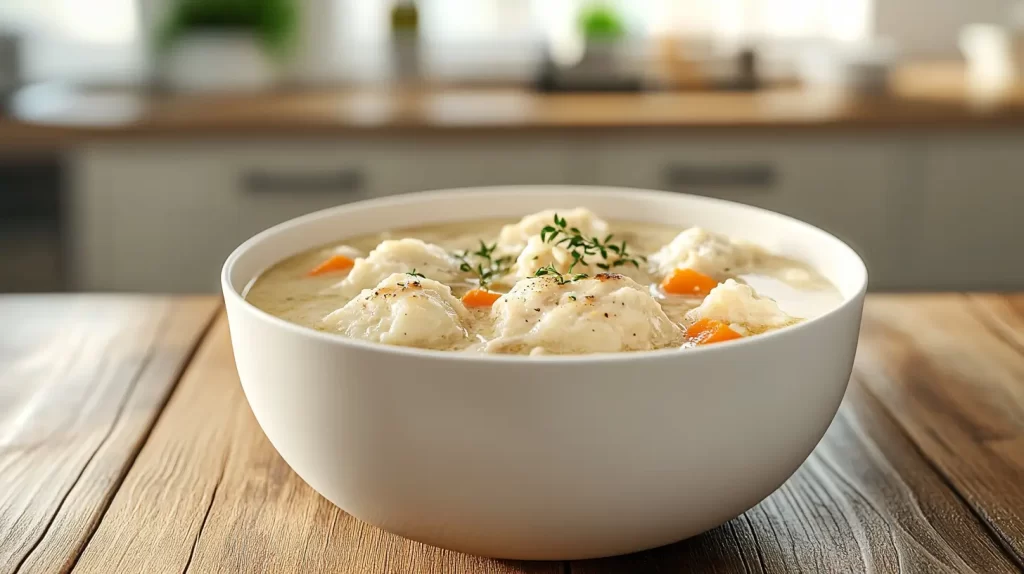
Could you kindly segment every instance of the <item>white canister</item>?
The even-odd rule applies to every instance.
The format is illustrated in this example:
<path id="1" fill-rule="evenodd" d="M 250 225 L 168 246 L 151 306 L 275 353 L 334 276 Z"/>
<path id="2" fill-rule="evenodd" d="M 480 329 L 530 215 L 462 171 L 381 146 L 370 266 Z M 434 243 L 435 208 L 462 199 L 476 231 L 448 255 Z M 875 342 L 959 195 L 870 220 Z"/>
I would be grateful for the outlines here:
<path id="1" fill-rule="evenodd" d="M 163 79 L 171 89 L 190 92 L 240 92 L 264 90 L 273 87 L 278 77 L 278 67 L 256 35 L 248 31 L 197 30 L 188 32 L 176 39 L 163 59 L 161 68 Z"/>
<path id="2" fill-rule="evenodd" d="M 304 86 L 326 85 L 337 81 L 337 55 L 339 48 L 338 13 L 338 2 L 334 0 L 303 0 L 297 3 L 300 16 L 297 50 L 289 66 L 289 80 Z"/>
<path id="3" fill-rule="evenodd" d="M 1012 38 L 1009 30 L 1001 26 L 985 24 L 972 24 L 964 27 L 960 34 L 959 45 L 967 64 L 967 81 L 971 91 L 993 92 L 1003 90 L 1013 84 L 1016 74 L 1014 63 Z"/>

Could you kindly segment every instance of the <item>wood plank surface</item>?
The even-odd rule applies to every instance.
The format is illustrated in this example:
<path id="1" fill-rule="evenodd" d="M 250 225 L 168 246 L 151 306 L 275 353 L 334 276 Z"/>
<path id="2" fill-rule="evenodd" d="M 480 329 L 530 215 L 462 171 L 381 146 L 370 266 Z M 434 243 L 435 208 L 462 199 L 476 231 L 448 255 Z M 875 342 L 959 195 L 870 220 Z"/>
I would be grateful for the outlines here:
<path id="1" fill-rule="evenodd" d="M 559 563 L 525 563 L 491 560 L 451 552 L 408 541 L 355 520 L 318 495 L 290 470 L 266 439 L 246 403 L 237 379 L 225 319 L 218 321 L 175 392 L 76 567 L 75 572 L 113 573 L 124 572 L 169 573 L 194 572 L 423 572 L 468 573 L 561 572 Z"/>
<path id="2" fill-rule="evenodd" d="M 0 298 L 0 572 L 67 572 L 85 544 L 151 428 L 179 374 L 215 313 L 217 298 L 161 298 L 114 296 L 8 296 Z"/>
<path id="3" fill-rule="evenodd" d="M 1024 332 L 1024 297 L 939 295 L 915 297 L 911 306 L 904 297 L 881 297 L 873 299 L 871 311 L 865 316 L 855 374 L 898 417 L 901 426 L 939 473 L 956 489 L 1018 564 L 1024 569 L 1024 346 L 1020 345 Z"/>
<path id="4" fill-rule="evenodd" d="M 911 572 L 931 573 L 988 572 L 1018 572 L 1016 567 L 964 503 L 930 467 L 877 400 L 856 380 L 849 390 L 839 414 L 813 454 L 786 484 L 755 508 L 715 530 L 677 544 L 630 556 L 572 563 L 573 573 L 594 574 L 609 572 Z"/>
<path id="5" fill-rule="evenodd" d="M 77 572 L 569 572 L 592 574 L 619 572 L 856 572 L 999 573 L 1024 571 L 1024 493 L 1024 296 L 904 295 L 869 297 L 853 380 L 838 415 L 812 456 L 784 486 L 754 509 L 708 533 L 673 545 L 624 557 L 563 563 L 498 561 L 463 555 L 408 541 L 357 521 L 316 494 L 287 467 L 261 432 L 245 401 L 235 372 L 225 320 L 219 317 L 192 360 L 155 424 L 127 471 L 98 473 L 97 486 L 89 486 L 89 470 L 102 455 L 82 465 L 78 447 L 68 449 L 54 476 L 70 474 L 60 465 L 87 469 L 67 492 L 106 491 L 106 500 L 75 521 L 54 520 L 54 524 L 82 524 L 84 533 L 65 540 L 43 526 L 22 526 L 36 535 L 9 541 L 0 529 L 0 547 L 19 559 L 24 571 L 58 571 L 71 564 Z M 39 355 L 27 334 L 21 347 L 4 344 L 0 358 L 22 370 L 49 364 L 58 373 L 78 373 L 77 368 L 59 362 L 58 353 Z M 49 497 L 9 498 L 0 490 L 6 514 L 38 504 L 59 518 L 69 506 Z M 107 388 L 121 368 L 94 368 L 79 375 L 99 382 L 91 414 L 117 394 Z M 161 339 L 162 329 L 140 319 L 128 348 Z M 88 446 L 86 427 L 69 423 L 68 435 Z M 0 421 L 13 420 L 1 401 Z M 0 477 L 19 476 L 4 464 Z M 12 380 L 8 368 L 0 374 L 1 382 Z M 51 554 L 61 560 L 34 561 Z M 60 335 L 73 338 L 76 328 Z M 9 382 L 0 392 L 12 393 Z"/>
<path id="6" fill-rule="evenodd" d="M 625 557 L 573 564 L 572 571 L 585 573 L 642 571 L 691 572 L 1024 572 L 1024 357 L 1024 296 L 971 295 L 870 296 L 851 385 L 838 416 L 811 457 L 780 490 L 740 518 L 694 539 L 650 552 Z"/>

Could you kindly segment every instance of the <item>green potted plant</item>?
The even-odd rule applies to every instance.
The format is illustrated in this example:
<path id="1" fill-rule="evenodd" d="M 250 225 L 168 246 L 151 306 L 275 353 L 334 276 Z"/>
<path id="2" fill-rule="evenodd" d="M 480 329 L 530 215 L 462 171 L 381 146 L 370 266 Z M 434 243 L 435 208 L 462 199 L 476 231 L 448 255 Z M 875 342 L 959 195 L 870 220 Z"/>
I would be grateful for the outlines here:
<path id="1" fill-rule="evenodd" d="M 239 91 L 265 89 L 274 84 L 281 64 L 288 58 L 295 36 L 298 12 L 293 0 L 175 0 L 157 37 L 157 51 L 161 59 L 165 79 L 173 88 L 191 91 Z"/>
<path id="2" fill-rule="evenodd" d="M 624 37 L 626 30 L 621 17 L 611 6 L 601 3 L 593 3 L 585 6 L 579 16 L 579 27 L 582 34 L 587 41 L 617 41 Z"/>
<path id="3" fill-rule="evenodd" d="M 414 0 L 397 0 L 392 6 L 390 14 L 390 22 L 392 53 L 392 66 L 395 79 L 400 82 L 415 81 L 419 76 L 419 10 Z"/>
<path id="4" fill-rule="evenodd" d="M 577 22 L 578 30 L 585 43 L 584 63 L 589 67 L 596 68 L 610 68 L 614 67 L 621 44 L 626 35 L 626 28 L 623 19 L 616 9 L 604 2 L 596 1 L 584 5 L 579 14 Z"/>

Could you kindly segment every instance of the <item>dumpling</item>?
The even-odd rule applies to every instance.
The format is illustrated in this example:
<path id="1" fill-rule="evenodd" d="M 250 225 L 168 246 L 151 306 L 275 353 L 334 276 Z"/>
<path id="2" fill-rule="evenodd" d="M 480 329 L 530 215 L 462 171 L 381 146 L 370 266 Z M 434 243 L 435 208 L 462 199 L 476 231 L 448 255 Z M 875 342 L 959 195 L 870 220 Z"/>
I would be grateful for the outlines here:
<path id="1" fill-rule="evenodd" d="M 689 268 L 720 280 L 751 264 L 761 252 L 755 245 L 734 241 L 725 236 L 713 233 L 698 227 L 692 227 L 678 234 L 671 242 L 648 258 L 657 274 L 666 275 L 678 268 Z"/>
<path id="2" fill-rule="evenodd" d="M 500 249 L 506 253 L 517 253 L 526 247 L 531 237 L 539 236 L 543 228 L 552 224 L 556 213 L 565 220 L 568 228 L 577 228 L 584 236 L 604 238 L 608 233 L 608 223 L 586 208 L 576 208 L 569 210 L 547 210 L 525 216 L 516 224 L 505 225 L 500 232 L 498 243 Z"/>
<path id="3" fill-rule="evenodd" d="M 329 257 L 335 255 L 342 255 L 351 259 L 354 260 L 364 256 L 363 252 L 356 248 L 348 245 L 340 245 L 324 251 L 324 256 Z"/>
<path id="4" fill-rule="evenodd" d="M 563 247 L 550 242 L 546 243 L 538 235 L 530 238 L 525 247 L 516 260 L 511 270 L 511 274 L 514 278 L 519 279 L 533 276 L 537 270 L 543 267 L 553 266 L 559 273 L 568 274 L 573 261 L 572 253 Z M 606 271 L 596 265 L 603 263 L 610 263 L 595 253 L 584 256 L 589 265 L 578 264 L 573 267 L 572 274 L 580 274 L 595 275 Z M 639 265 L 627 264 L 614 267 L 615 272 L 631 278 L 638 282 L 649 282 L 649 277 Z M 613 262 L 617 255 L 611 253 Z"/>
<path id="5" fill-rule="evenodd" d="M 496 301 L 492 308 L 496 336 L 486 347 L 486 351 L 495 353 L 572 354 L 649 350 L 669 345 L 681 337 L 681 331 L 666 315 L 659 305 L 644 288 L 628 277 L 616 274 L 601 274 L 596 277 L 560 284 L 557 278 L 548 276 L 524 279 L 518 282 L 510 292 Z"/>
<path id="6" fill-rule="evenodd" d="M 538 236 L 532 236 L 517 259 L 512 269 L 512 274 L 518 278 L 532 277 L 538 269 L 551 265 L 561 273 L 568 273 L 568 268 L 573 263 L 573 258 L 570 252 L 563 248 L 550 243 L 546 243 Z M 587 266 L 577 264 L 573 269 L 573 274 L 581 273 L 590 274 L 594 273 L 594 269 Z"/>
<path id="7" fill-rule="evenodd" d="M 405 273 L 414 269 L 428 278 L 446 283 L 451 282 L 459 276 L 458 264 L 445 249 L 437 245 L 426 243 L 418 239 L 405 238 L 397 240 L 387 240 L 382 242 L 364 258 L 358 258 L 348 275 L 338 286 L 350 292 L 370 288 L 394 273 Z"/>
<path id="8" fill-rule="evenodd" d="M 762 331 L 766 329 L 783 327 L 799 320 L 783 312 L 773 299 L 758 295 L 750 286 L 739 283 L 732 279 L 728 280 L 712 289 L 700 305 L 687 313 L 685 317 L 687 322 L 695 322 L 700 319 L 711 319 L 738 326 L 747 331 Z"/>
<path id="9" fill-rule="evenodd" d="M 364 290 L 341 308 L 327 315 L 322 321 L 325 326 L 349 337 L 388 344 L 433 349 L 445 349 L 466 339 L 468 335 L 464 323 L 469 315 L 462 303 L 453 296 L 448 286 L 428 278 L 421 278 L 404 273 L 394 273 L 373 288 Z"/>

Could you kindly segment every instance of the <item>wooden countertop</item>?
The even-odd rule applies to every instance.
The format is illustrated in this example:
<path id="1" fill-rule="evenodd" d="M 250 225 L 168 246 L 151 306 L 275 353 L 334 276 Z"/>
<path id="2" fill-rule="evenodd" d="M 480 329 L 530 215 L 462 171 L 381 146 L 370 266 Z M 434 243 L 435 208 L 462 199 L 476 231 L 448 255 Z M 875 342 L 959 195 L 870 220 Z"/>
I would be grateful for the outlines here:
<path id="1" fill-rule="evenodd" d="M 813 454 L 784 486 L 749 512 L 703 535 L 669 546 L 619 558 L 566 563 L 496 561 L 459 554 L 408 541 L 357 521 L 318 495 L 291 471 L 267 441 L 249 410 L 235 372 L 227 328 L 218 299 L 127 296 L 9 296 L 0 298 L 0 498 L 0 572 L 422 572 L 509 573 L 893 571 L 924 572 L 1018 572 L 1024 561 L 1024 295 L 949 295 L 869 296 L 852 383 L 837 418 Z"/>
<path id="2" fill-rule="evenodd" d="M 163 96 L 127 91 L 86 91 L 41 87 L 26 95 L 17 115 L 0 120 L 0 142 L 8 147 L 70 144 L 102 138 L 165 136 L 341 135 L 401 131 L 457 132 L 487 130 L 508 133 L 515 130 L 670 129 L 734 129 L 763 130 L 998 127 L 1024 126 L 1024 86 L 1015 86 L 998 93 L 973 91 L 965 80 L 962 65 L 938 63 L 902 67 L 893 74 L 888 95 L 858 96 L 832 90 L 774 89 L 750 93 L 696 92 L 660 92 L 629 94 L 541 94 L 521 89 L 426 89 L 410 91 L 357 91 L 283 92 L 254 95 Z"/>

